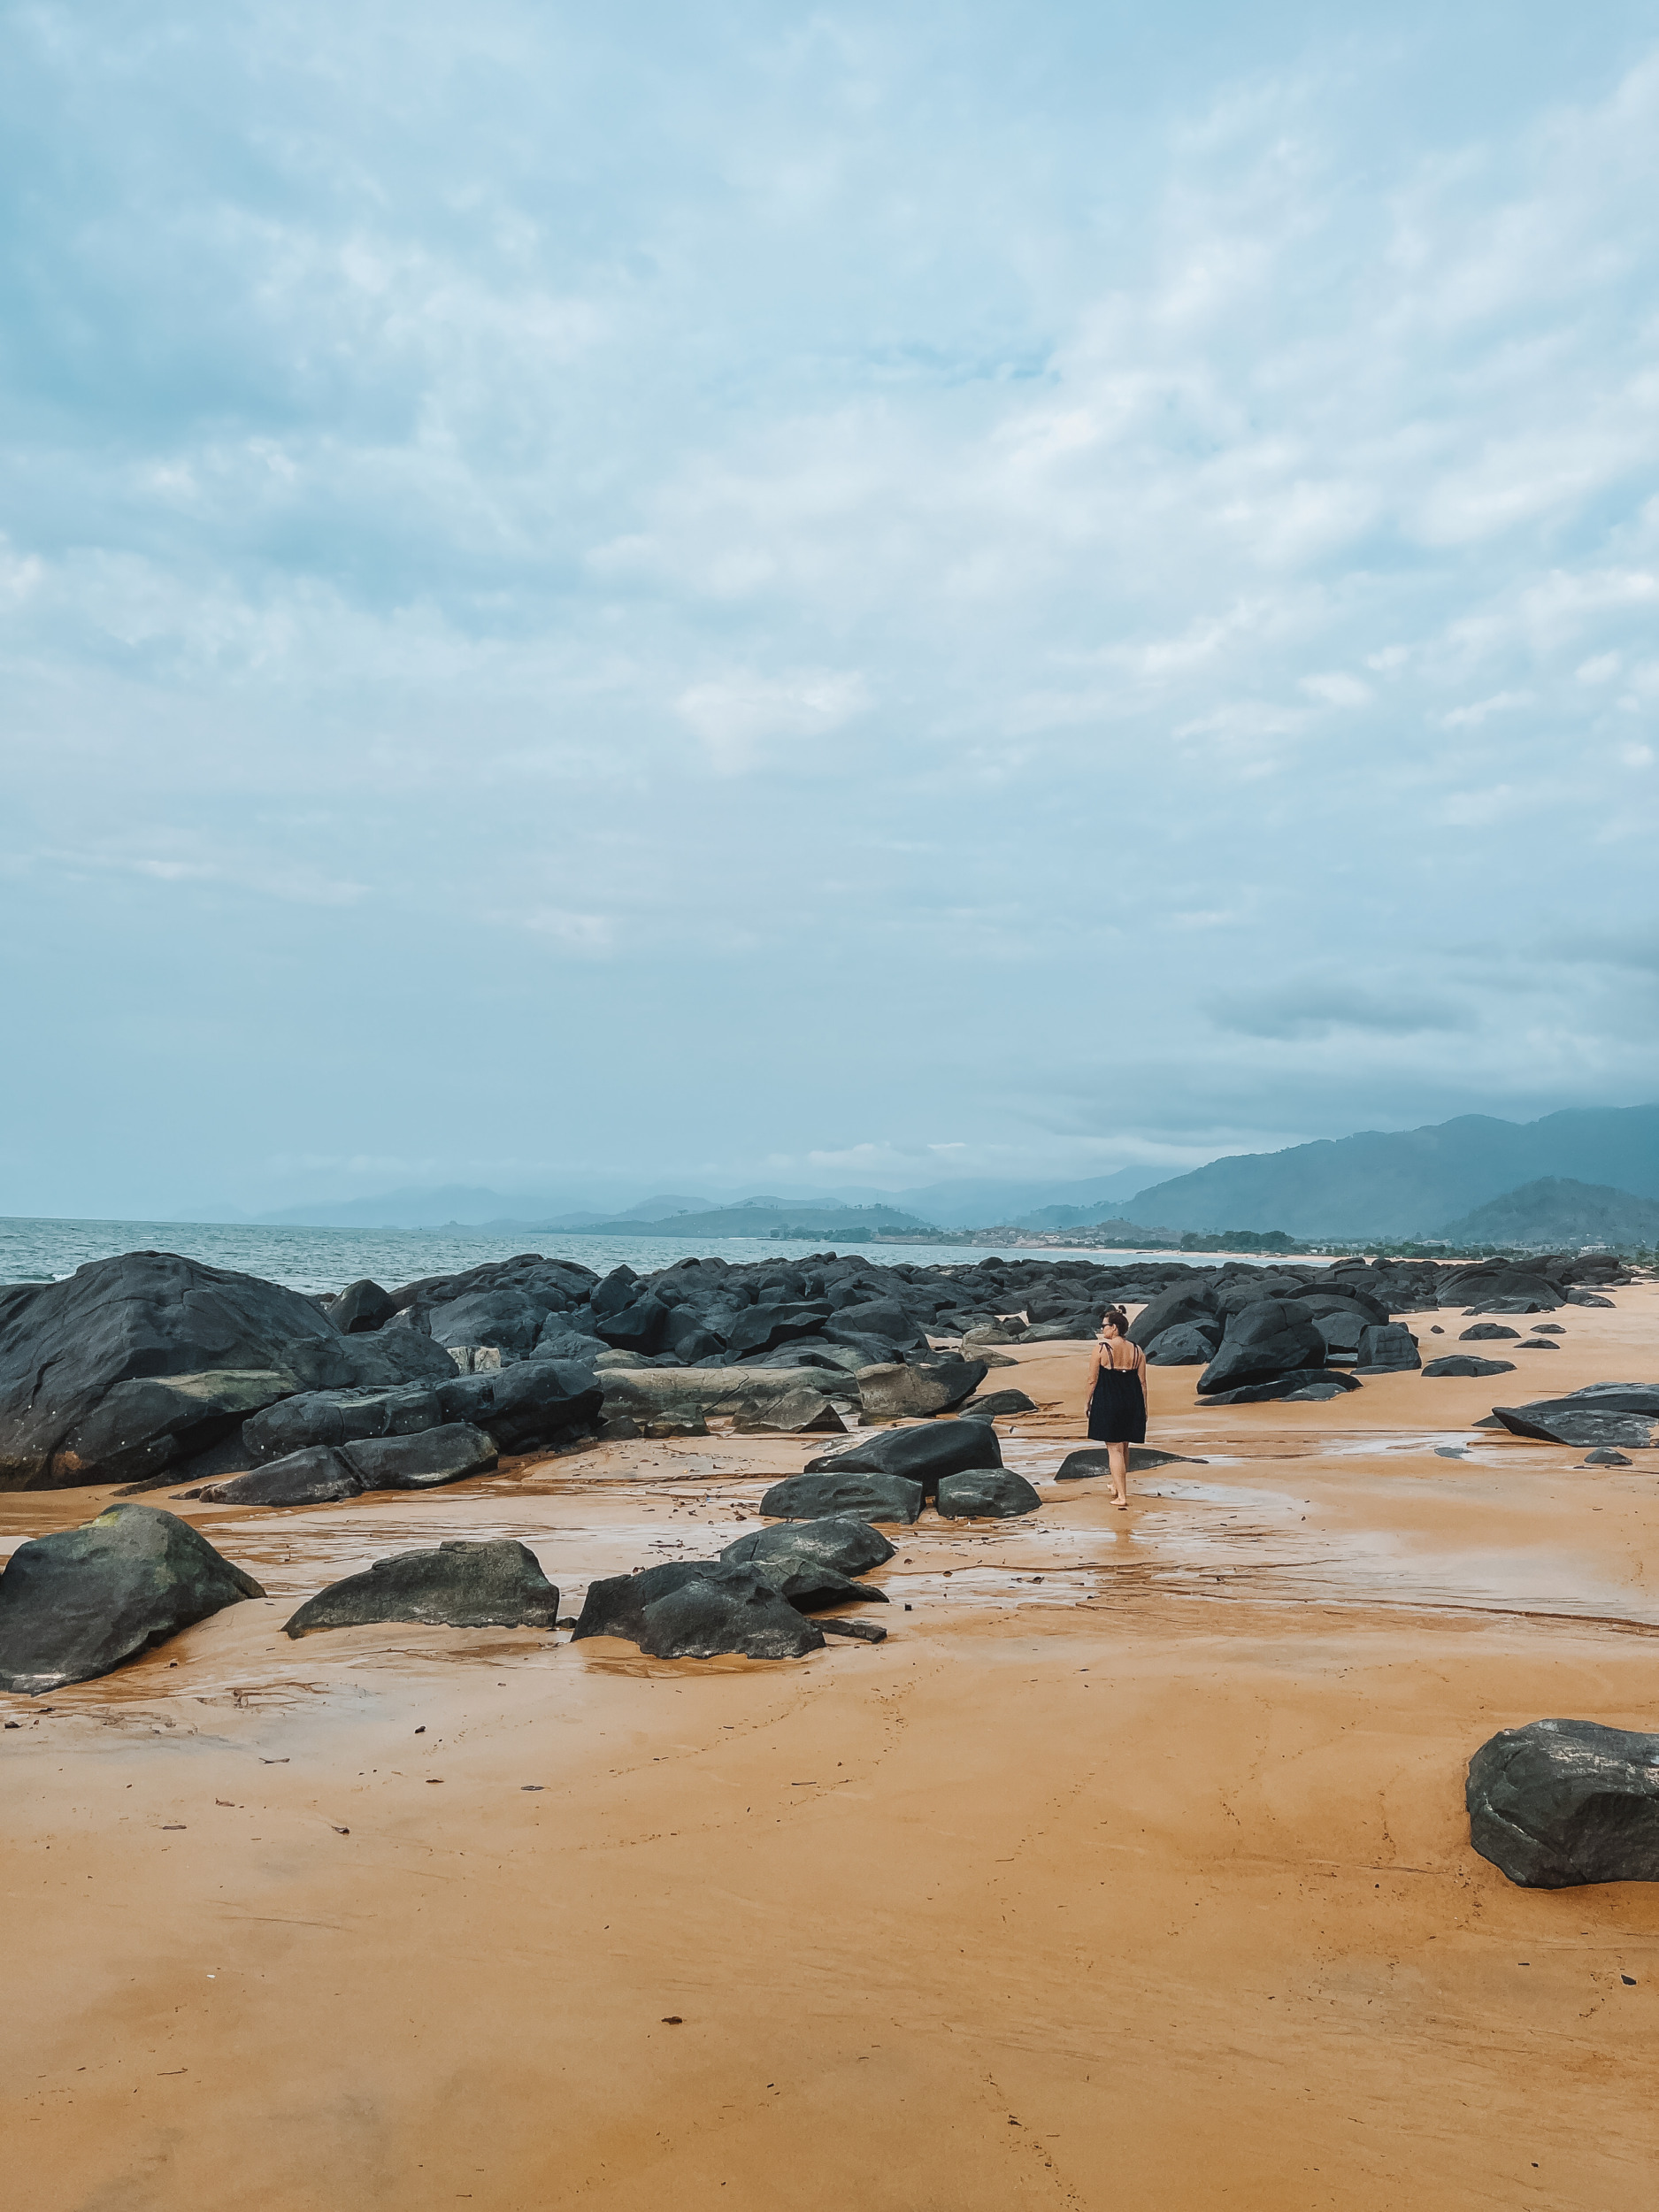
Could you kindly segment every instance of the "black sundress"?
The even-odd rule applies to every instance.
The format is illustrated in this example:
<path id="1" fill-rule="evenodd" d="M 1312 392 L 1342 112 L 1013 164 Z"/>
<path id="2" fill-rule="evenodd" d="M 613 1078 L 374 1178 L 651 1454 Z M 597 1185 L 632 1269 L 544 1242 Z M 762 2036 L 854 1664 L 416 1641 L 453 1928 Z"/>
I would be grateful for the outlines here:
<path id="1" fill-rule="evenodd" d="M 1147 1422 L 1146 1395 L 1139 1369 L 1120 1370 L 1112 1366 L 1102 1366 L 1088 1407 L 1087 1433 L 1091 1440 L 1098 1442 L 1144 1443 Z"/>

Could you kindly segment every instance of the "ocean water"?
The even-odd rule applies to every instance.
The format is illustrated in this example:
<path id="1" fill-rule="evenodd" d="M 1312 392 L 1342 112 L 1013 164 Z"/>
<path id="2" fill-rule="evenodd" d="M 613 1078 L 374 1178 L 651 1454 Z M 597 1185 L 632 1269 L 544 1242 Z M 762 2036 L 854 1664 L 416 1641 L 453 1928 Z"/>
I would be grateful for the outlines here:
<path id="1" fill-rule="evenodd" d="M 867 1256 L 876 1263 L 960 1264 L 987 1256 L 1086 1257 L 1117 1265 L 1137 1256 L 1194 1260 L 1198 1255 L 1041 1249 L 1015 1246 L 953 1247 L 892 1243 L 835 1246 L 833 1240 L 704 1239 L 613 1237 L 526 1231 L 513 1234 L 464 1228 L 401 1230 L 0 1217 L 0 1283 L 63 1279 L 84 1263 L 140 1248 L 165 1251 L 262 1278 L 308 1293 L 334 1292 L 365 1276 L 390 1288 L 419 1278 L 460 1271 L 529 1251 L 577 1261 L 602 1275 L 623 1262 L 643 1275 L 689 1256 L 718 1256 L 736 1264 L 771 1256 L 797 1258 L 830 1248 Z"/>

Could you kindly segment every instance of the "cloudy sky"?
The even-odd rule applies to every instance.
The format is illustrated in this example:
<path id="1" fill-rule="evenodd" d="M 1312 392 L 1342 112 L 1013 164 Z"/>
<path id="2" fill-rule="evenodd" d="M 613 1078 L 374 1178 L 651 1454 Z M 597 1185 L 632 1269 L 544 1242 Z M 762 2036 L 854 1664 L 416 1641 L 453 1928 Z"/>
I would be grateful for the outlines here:
<path id="1" fill-rule="evenodd" d="M 1090 1175 L 1483 1110 L 1511 1116 L 1659 1096 L 1659 937 L 1652 901 L 1659 723 L 1659 35 L 1650 7 L 1362 0 L 1354 7 L 984 0 L 948 7 L 721 5 L 36 0 L 0 11 L 0 673 L 7 1078 L 0 1116 L 0 1211 L 146 1213 L 468 1180 L 513 1190 L 897 1187 L 953 1174 Z"/>

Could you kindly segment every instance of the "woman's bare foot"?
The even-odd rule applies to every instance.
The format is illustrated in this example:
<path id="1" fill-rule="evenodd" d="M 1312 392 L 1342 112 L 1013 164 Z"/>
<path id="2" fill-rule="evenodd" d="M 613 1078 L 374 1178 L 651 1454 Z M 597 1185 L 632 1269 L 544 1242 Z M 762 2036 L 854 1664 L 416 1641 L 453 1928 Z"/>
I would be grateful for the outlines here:
<path id="1" fill-rule="evenodd" d="M 1126 1495 L 1114 1495 L 1111 1502 L 1118 1509 L 1126 1509 L 1129 1502 Z"/>

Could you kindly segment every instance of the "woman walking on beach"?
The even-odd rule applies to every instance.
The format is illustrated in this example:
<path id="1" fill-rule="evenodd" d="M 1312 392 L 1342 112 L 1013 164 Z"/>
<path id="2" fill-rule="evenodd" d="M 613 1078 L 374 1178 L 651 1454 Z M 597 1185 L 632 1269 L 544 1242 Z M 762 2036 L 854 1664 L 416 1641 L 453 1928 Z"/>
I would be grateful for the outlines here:
<path id="1" fill-rule="evenodd" d="M 1107 1444 L 1113 1504 L 1123 1509 L 1127 1508 L 1127 1455 L 1129 1444 L 1144 1442 L 1147 1419 L 1146 1360 L 1142 1349 L 1129 1340 L 1127 1318 L 1122 1307 L 1113 1306 L 1103 1314 L 1094 1356 L 1087 1408 L 1087 1432 L 1091 1440 Z"/>

